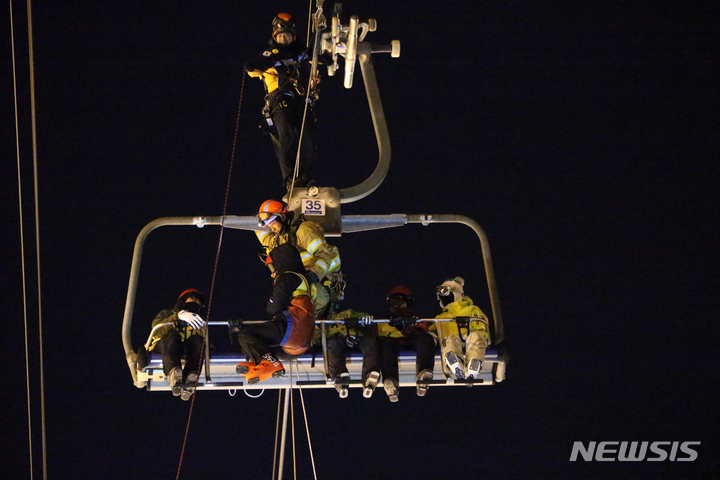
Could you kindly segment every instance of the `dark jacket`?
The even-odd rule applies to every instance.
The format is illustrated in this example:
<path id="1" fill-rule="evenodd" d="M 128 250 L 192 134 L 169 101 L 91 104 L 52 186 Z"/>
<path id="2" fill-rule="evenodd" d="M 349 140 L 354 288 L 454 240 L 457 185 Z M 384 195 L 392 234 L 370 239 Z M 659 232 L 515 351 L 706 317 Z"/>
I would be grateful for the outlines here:
<path id="1" fill-rule="evenodd" d="M 285 352 L 294 355 L 298 355 L 304 352 L 309 346 L 315 322 L 315 308 L 311 297 L 310 286 L 305 277 L 299 272 L 304 272 L 304 267 L 298 249 L 290 244 L 284 244 L 272 250 L 269 254 L 277 273 L 272 293 L 266 307 L 267 313 L 277 319 L 287 321 L 288 325 L 287 332 L 280 344 Z"/>

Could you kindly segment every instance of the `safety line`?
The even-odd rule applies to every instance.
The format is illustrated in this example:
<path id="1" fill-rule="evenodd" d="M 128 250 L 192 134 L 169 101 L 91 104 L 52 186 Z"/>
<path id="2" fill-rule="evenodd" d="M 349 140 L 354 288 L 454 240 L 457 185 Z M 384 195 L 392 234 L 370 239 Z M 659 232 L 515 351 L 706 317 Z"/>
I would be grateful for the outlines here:
<path id="1" fill-rule="evenodd" d="M 300 367 L 295 361 L 295 367 L 297 370 L 297 375 L 298 383 L 297 381 L 298 392 L 300 392 L 300 403 L 302 406 L 303 412 L 303 416 L 305 419 L 305 432 L 307 433 L 308 441 L 308 448 L 310 451 L 310 462 L 313 468 L 313 477 L 317 480 L 317 473 L 315 470 L 315 458 L 313 455 L 312 447 L 312 443 L 310 440 L 310 426 L 307 420 L 307 413 L 305 410 L 305 400 L 302 393 L 302 388 L 300 385 Z M 290 374 L 292 377 L 292 370 Z"/>
<path id="2" fill-rule="evenodd" d="M 294 480 L 297 480 L 296 444 L 295 437 L 295 432 L 294 409 L 294 396 L 292 390 L 292 361 L 291 363 L 290 388 L 288 389 L 288 393 L 290 396 L 291 423 L 292 439 L 293 468 L 294 476 Z"/>
<path id="3" fill-rule="evenodd" d="M 242 75 L 242 79 L 240 91 L 232 151 L 231 155 L 227 182 L 222 213 L 219 236 L 209 296 L 206 321 L 209 322 L 216 277 L 224 230 L 224 222 L 227 211 L 227 207 L 237 144 L 242 103 L 245 85 L 245 75 Z M 182 463 L 184 456 L 189 430 L 193 410 L 197 393 L 197 387 L 202 367 L 199 364 L 195 382 L 195 387 L 188 416 L 184 438 L 180 457 L 176 476 L 176 480 L 179 479 Z M 200 358 L 204 357 L 207 350 L 207 340 L 208 329 L 206 325 L 203 332 L 203 343 L 200 352 Z M 205 364 L 207 368 L 208 359 L 206 358 Z"/>
<path id="4" fill-rule="evenodd" d="M 43 478 L 47 480 L 47 454 L 46 421 L 44 378 L 42 311 L 41 279 L 40 244 L 38 163 L 37 152 L 36 105 L 35 99 L 34 74 L 34 55 L 32 25 L 32 9 L 31 0 L 27 0 L 28 39 L 31 113 L 32 137 L 35 217 L 37 280 L 38 314 L 39 365 L 40 381 L 41 425 L 41 435 L 43 462 Z"/>
<path id="5" fill-rule="evenodd" d="M 30 476 L 31 480 L 34 478 L 33 467 L 33 453 L 31 401 L 29 363 L 29 346 L 28 329 L 26 271 L 25 264 L 25 245 L 23 224 L 24 220 L 22 190 L 19 136 L 18 101 L 15 46 L 14 35 L 14 15 L 12 5 L 12 0 L 9 3 L 10 23 L 11 45 L 12 69 L 13 73 L 13 90 L 15 129 L 17 168 L 18 190 L 19 214 L 20 243 L 21 255 L 22 288 L 23 300 L 24 339 L 25 343 L 26 388 L 27 404 L 28 433 L 29 447 L 29 462 Z"/>
<path id="6" fill-rule="evenodd" d="M 312 0 L 309 0 L 308 5 L 308 17 L 306 43 L 306 48 L 309 48 L 310 32 L 311 30 L 310 25 L 311 27 L 312 11 Z"/>
<path id="7" fill-rule="evenodd" d="M 283 389 L 279 389 L 278 403 L 278 407 L 276 419 L 275 440 L 274 444 L 273 457 L 273 470 L 271 479 L 274 480 L 275 478 L 276 468 L 277 464 L 278 442 L 280 427 L 280 416 L 281 404 Z"/>
<path id="8" fill-rule="evenodd" d="M 297 375 L 298 383 L 298 388 L 304 417 L 306 429 L 308 444 L 313 471 L 314 479 L 317 480 L 317 475 L 312 446 L 309 429 L 309 425 L 306 411 L 302 389 L 299 383 L 300 379 L 300 374 L 299 367 L 296 362 Z"/>
<path id="9" fill-rule="evenodd" d="M 299 163 L 300 159 L 302 142 L 303 138 L 307 113 L 308 107 L 308 101 L 313 81 L 312 74 L 308 81 L 308 86 L 306 90 L 305 101 L 300 133 L 298 141 L 298 149 L 297 149 L 295 166 L 292 180 L 288 194 L 288 201 L 292 198 L 292 194 L 294 189 L 294 184 L 299 172 Z M 322 9 L 321 2 L 318 1 L 317 11 L 315 15 L 318 16 L 322 13 Z M 318 27 L 318 25 L 314 25 L 315 29 L 315 37 L 320 34 Z M 308 44 L 309 40 L 310 23 L 308 26 Z M 310 0 L 310 8 L 312 8 L 312 0 Z M 317 41 L 314 41 L 314 46 L 317 45 Z"/>

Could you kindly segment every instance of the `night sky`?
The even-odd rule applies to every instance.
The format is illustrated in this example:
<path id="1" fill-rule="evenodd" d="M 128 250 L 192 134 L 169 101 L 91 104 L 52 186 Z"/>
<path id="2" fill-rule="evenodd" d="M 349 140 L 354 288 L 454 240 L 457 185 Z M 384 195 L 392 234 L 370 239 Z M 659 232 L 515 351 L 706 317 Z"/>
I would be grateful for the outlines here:
<path id="1" fill-rule="evenodd" d="M 718 10 L 715 2 L 557 2 L 343 1 L 343 17 L 377 18 L 379 28 L 366 39 L 379 43 L 402 40 L 402 57 L 372 56 L 392 142 L 392 161 L 386 181 L 368 198 L 343 206 L 342 214 L 461 214 L 477 220 L 489 237 L 511 359 L 506 381 L 490 388 L 431 388 L 424 399 L 407 387 L 393 405 L 380 388 L 369 401 L 356 388 L 342 401 L 333 389 L 304 390 L 318 479 L 523 478 L 720 478 L 718 399 L 718 125 Z M 190 406 L 166 393 L 135 389 L 123 354 L 121 327 L 135 238 L 146 223 L 163 216 L 221 216 L 232 158 L 227 214 L 253 215 L 262 201 L 285 193 L 269 140 L 259 129 L 263 90 L 257 79 L 242 80 L 243 63 L 264 50 L 275 13 L 292 12 L 305 39 L 308 3 L 298 2 L 33 2 L 33 24 L 48 478 L 175 478 Z M 479 241 L 466 226 L 410 225 L 398 229 L 352 234 L 330 240 L 339 247 L 348 283 L 345 306 L 385 317 L 384 295 L 392 284 L 412 287 L 419 316 L 439 314 L 433 288 L 449 277 L 464 276 L 466 293 L 490 313 Z M 2 397 L 3 478 L 29 478 L 29 465 L 21 255 L 10 23 L 5 21 L 2 60 L 2 206 L 6 222 L 1 253 L 6 373 Z M 200 390 L 195 401 L 180 478 L 270 478 L 278 391 L 267 391 L 258 399 Z M 220 228 L 162 227 L 146 241 L 133 326 L 133 344 L 141 345 L 157 312 L 172 305 L 179 292 L 191 286 L 210 293 Z M 346 189 L 367 179 L 377 163 L 377 147 L 359 67 L 352 90 L 342 88 L 342 76 L 324 77 L 316 113 L 320 156 L 315 169 L 319 185 Z M 35 479 L 41 477 L 37 292 L 26 4 L 13 2 L 27 283 Z M 225 230 L 214 282 L 210 320 L 262 318 L 271 283 L 256 255 L 258 243 L 251 232 Z M 700 441 L 695 462 L 569 462 L 575 441 Z M 313 478 L 297 392 L 295 397 L 298 478 Z M 211 333 L 221 347 L 228 334 L 218 326 Z M 292 478 L 290 449 L 284 478 Z M 243 92 L 237 140 L 234 128 Z"/>

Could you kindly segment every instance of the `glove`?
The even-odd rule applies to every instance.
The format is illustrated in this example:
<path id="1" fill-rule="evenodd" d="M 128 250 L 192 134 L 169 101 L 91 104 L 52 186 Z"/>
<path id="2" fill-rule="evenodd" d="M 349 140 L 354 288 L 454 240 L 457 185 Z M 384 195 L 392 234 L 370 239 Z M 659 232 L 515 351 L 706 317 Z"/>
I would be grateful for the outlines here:
<path id="1" fill-rule="evenodd" d="M 359 320 L 359 325 L 363 327 L 367 327 L 373 324 L 375 318 L 371 315 L 363 315 Z"/>
<path id="2" fill-rule="evenodd" d="M 310 271 L 306 271 L 304 276 L 309 283 L 317 283 L 319 280 L 318 276 L 314 273 Z"/>
<path id="3" fill-rule="evenodd" d="M 178 318 L 183 321 L 189 324 L 192 328 L 197 329 L 202 329 L 205 325 L 205 321 L 198 314 L 186 311 L 187 310 L 181 310 L 178 314 Z"/>
<path id="4" fill-rule="evenodd" d="M 391 317 L 389 320 L 389 325 L 402 330 L 408 328 L 415 326 L 416 322 L 416 317 Z"/>

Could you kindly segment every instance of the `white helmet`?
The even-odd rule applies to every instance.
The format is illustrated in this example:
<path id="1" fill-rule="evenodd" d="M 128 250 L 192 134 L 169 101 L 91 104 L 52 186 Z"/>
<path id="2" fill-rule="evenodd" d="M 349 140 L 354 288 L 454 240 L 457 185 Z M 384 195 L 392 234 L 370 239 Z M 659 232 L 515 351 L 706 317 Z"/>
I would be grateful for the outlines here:
<path id="1" fill-rule="evenodd" d="M 464 292 L 463 288 L 464 284 L 464 279 L 458 276 L 447 280 L 442 284 L 436 288 L 436 296 L 442 309 L 445 309 L 448 304 L 459 300 L 464 297 Z"/>

